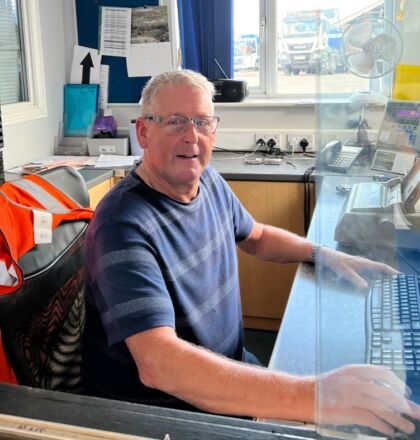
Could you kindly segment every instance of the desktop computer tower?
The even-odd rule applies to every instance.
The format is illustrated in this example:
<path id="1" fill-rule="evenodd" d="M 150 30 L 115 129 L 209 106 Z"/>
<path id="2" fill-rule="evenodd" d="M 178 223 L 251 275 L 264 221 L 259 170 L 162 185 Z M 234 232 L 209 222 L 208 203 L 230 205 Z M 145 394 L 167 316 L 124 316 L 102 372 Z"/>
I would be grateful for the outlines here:
<path id="1" fill-rule="evenodd" d="M 1 114 L 1 108 L 0 110 L 0 184 L 4 183 L 5 178 L 4 177 L 4 169 L 3 152 L 4 148 L 3 135 L 2 123 Z"/>

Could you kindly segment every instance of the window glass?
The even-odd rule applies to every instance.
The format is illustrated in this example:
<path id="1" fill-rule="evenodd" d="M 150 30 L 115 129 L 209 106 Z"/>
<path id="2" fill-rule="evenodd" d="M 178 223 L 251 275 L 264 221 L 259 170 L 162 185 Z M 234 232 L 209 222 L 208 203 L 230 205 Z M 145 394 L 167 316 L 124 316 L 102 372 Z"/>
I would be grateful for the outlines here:
<path id="1" fill-rule="evenodd" d="M 375 0 L 353 0 L 349 2 L 338 2 L 298 0 L 284 0 L 278 2 L 277 38 L 278 48 L 278 81 L 277 90 L 279 94 L 312 94 L 318 91 L 324 94 L 350 94 L 358 91 L 369 90 L 370 85 L 369 78 L 363 78 L 350 71 L 344 61 L 340 49 L 343 33 L 351 23 L 363 17 L 370 17 L 373 21 L 377 17 L 383 17 L 383 2 Z"/>
<path id="2" fill-rule="evenodd" d="M 25 101 L 27 97 L 27 92 L 25 84 L 25 73 L 21 41 L 20 0 L 0 0 L 0 100 L 1 104 L 8 104 Z"/>
<path id="3" fill-rule="evenodd" d="M 259 0 L 234 0 L 234 58 L 233 62 L 234 68 L 234 79 L 241 80 L 246 80 L 250 88 L 256 88 L 260 86 L 260 48 L 259 25 L 260 21 L 259 4 Z"/>
<path id="4" fill-rule="evenodd" d="M 344 61 L 344 55 L 340 49 L 343 35 L 350 26 L 362 18 L 366 18 L 376 25 L 383 26 L 384 8 L 384 0 L 353 0 L 349 2 L 326 0 L 277 0 L 275 4 L 270 0 L 234 0 L 234 78 L 248 81 L 251 92 L 273 96 L 285 96 L 292 97 L 301 95 L 312 96 L 319 94 L 341 96 L 363 91 L 384 91 L 384 79 L 371 78 L 367 75 L 356 75 Z M 367 40 L 370 34 L 366 33 Z"/>

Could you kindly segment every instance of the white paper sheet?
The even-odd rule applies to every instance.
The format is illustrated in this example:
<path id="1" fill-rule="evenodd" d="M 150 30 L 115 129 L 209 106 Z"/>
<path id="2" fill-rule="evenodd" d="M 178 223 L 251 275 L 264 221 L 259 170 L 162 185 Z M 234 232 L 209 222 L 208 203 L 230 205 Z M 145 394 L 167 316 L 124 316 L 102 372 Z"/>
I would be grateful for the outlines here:
<path id="1" fill-rule="evenodd" d="M 129 77 L 152 76 L 172 69 L 172 48 L 170 40 L 170 36 L 168 14 L 168 6 L 157 6 L 155 7 L 149 7 L 133 8 L 131 18 L 131 44 L 127 56 L 127 71 Z"/>
<path id="2" fill-rule="evenodd" d="M 99 103 L 99 107 L 101 110 L 105 110 L 107 106 L 108 102 L 108 95 L 109 73 L 109 65 L 103 65 L 102 63 L 100 70 L 100 82 L 99 80 L 100 88 Z"/>
<path id="3" fill-rule="evenodd" d="M 127 67 L 128 77 L 135 77 L 152 76 L 172 69 L 172 55 L 170 42 L 166 43 L 152 43 L 131 45 L 127 59 Z"/>
<path id="4" fill-rule="evenodd" d="M 72 62 L 70 78 L 70 83 L 75 84 L 81 84 L 82 82 L 83 72 L 84 66 L 82 65 L 89 53 L 93 67 L 86 66 L 85 68 L 88 69 L 89 79 L 88 83 L 93 84 L 99 84 L 100 73 L 101 59 L 97 49 L 94 49 L 76 45 L 74 48 L 73 60 Z"/>
<path id="5" fill-rule="evenodd" d="M 131 8 L 105 7 L 101 7 L 101 13 L 100 54 L 103 55 L 126 57 L 130 43 L 131 31 Z"/>
<path id="6" fill-rule="evenodd" d="M 107 168 L 124 167 L 133 165 L 136 160 L 140 159 L 140 156 L 127 156 L 113 155 L 101 154 L 97 160 L 95 166 L 97 168 Z"/>

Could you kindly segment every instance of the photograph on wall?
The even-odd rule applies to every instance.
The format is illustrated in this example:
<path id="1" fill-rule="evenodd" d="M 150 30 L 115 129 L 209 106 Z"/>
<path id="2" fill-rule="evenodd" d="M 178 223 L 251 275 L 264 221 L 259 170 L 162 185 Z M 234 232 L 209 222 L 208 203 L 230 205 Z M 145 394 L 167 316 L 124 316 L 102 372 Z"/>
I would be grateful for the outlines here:
<path id="1" fill-rule="evenodd" d="M 151 43 L 170 42 L 169 34 L 168 13 L 166 5 L 160 7 L 134 8 L 133 7 L 131 17 L 131 44 L 142 44 Z"/>
<path id="2" fill-rule="evenodd" d="M 172 58 L 172 51 L 167 6 L 157 6 L 155 7 L 149 7 L 133 8 L 131 14 L 131 42 L 127 59 L 127 72 L 129 77 L 138 77 L 151 76 L 173 69 Z"/>

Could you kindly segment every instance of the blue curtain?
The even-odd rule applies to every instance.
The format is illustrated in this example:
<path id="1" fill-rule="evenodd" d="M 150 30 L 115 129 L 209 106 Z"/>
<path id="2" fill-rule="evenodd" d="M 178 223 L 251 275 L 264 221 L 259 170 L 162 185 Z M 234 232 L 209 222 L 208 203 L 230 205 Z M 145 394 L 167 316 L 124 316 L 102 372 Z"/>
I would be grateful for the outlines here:
<path id="1" fill-rule="evenodd" d="M 198 71 L 210 79 L 225 77 L 215 61 L 215 58 L 229 78 L 233 77 L 233 0 L 177 0 L 180 30 L 180 34 L 182 57 L 182 67 Z"/>

